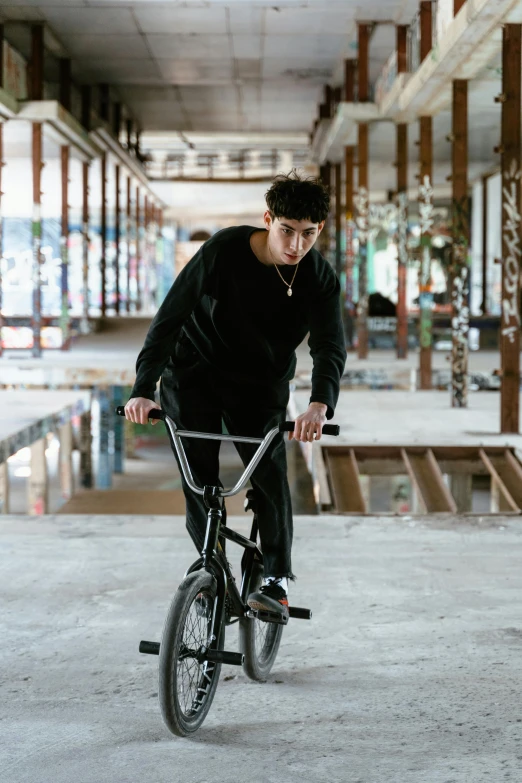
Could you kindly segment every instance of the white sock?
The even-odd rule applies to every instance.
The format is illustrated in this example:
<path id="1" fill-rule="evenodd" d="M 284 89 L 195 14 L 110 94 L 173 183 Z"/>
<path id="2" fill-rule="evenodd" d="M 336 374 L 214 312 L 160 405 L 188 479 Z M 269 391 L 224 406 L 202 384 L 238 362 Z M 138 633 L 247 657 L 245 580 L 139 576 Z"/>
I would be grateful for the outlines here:
<path id="1" fill-rule="evenodd" d="M 264 586 L 270 583 L 274 583 L 281 587 L 288 595 L 288 579 L 285 577 L 266 577 L 263 581 Z"/>

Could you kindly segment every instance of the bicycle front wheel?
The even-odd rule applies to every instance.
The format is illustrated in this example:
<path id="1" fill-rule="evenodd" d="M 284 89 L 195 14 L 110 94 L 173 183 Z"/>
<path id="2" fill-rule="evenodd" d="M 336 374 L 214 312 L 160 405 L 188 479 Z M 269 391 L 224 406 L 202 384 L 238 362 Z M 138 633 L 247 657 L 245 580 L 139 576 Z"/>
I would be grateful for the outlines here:
<path id="1" fill-rule="evenodd" d="M 243 670 L 250 679 L 258 681 L 264 681 L 270 673 L 278 652 L 283 630 L 283 625 L 265 622 L 260 620 L 245 617 L 240 619 L 239 628 L 239 635 L 240 649 L 244 656 Z M 262 583 L 264 571 L 261 563 L 254 560 L 248 593 L 258 590 Z"/>
<path id="2" fill-rule="evenodd" d="M 167 728 L 176 736 L 186 736 L 196 731 L 202 724 L 210 708 L 219 679 L 221 664 L 206 661 L 200 662 L 196 656 L 201 647 L 208 646 L 216 598 L 216 587 L 214 578 L 207 571 L 198 571 L 190 574 L 184 579 L 174 597 L 167 616 L 160 646 L 159 667 L 159 698 L 162 715 Z M 220 635 L 220 647 L 223 643 L 224 627 Z"/>

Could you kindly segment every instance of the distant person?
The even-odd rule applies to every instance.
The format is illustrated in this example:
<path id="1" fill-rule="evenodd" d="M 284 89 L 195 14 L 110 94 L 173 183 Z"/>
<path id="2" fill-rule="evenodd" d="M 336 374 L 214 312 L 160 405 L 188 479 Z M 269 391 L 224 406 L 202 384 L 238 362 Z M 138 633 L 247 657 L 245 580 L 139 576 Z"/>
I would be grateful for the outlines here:
<path id="1" fill-rule="evenodd" d="M 276 177 L 266 195 L 265 230 L 245 225 L 221 230 L 207 240 L 178 276 L 153 321 L 137 361 L 137 379 L 125 409 L 127 419 L 145 425 L 149 411 L 159 406 L 153 401 L 157 382 L 161 375 L 160 404 L 180 429 L 222 433 L 222 420 L 230 434 L 261 437 L 286 418 L 290 383 L 296 368 L 296 350 L 309 332 L 309 345 L 313 363 L 312 388 L 308 409 L 297 418 L 293 438 L 306 443 L 321 437 L 324 422 L 333 416 L 346 357 L 340 308 L 340 286 L 332 267 L 314 248 L 329 211 L 329 192 L 318 179 L 302 178 L 296 171 Z M 264 585 L 247 600 L 252 607 L 288 614 L 288 579 L 293 579 L 291 556 L 293 525 L 283 435 L 276 437 L 251 479 L 256 495 L 260 537 L 264 560 Z M 190 439 L 184 444 L 194 479 L 199 485 L 219 485 L 219 442 Z M 208 515 L 201 496 L 193 494 L 183 481 L 187 512 L 187 528 L 198 550 L 202 550 Z M 255 444 L 237 444 L 236 449 L 246 465 L 256 449 Z"/>

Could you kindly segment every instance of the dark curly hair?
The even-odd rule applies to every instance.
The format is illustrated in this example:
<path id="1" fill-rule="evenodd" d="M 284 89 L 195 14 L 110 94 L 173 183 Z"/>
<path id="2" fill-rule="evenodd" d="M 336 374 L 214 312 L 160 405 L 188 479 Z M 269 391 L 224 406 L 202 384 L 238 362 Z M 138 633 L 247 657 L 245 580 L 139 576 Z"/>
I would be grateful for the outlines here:
<path id="1" fill-rule="evenodd" d="M 318 224 L 326 220 L 330 206 L 330 193 L 320 179 L 312 177 L 303 177 L 294 169 L 287 175 L 282 174 L 278 175 L 265 195 L 267 205 L 272 218 L 285 218 L 298 221 L 305 220 Z"/>

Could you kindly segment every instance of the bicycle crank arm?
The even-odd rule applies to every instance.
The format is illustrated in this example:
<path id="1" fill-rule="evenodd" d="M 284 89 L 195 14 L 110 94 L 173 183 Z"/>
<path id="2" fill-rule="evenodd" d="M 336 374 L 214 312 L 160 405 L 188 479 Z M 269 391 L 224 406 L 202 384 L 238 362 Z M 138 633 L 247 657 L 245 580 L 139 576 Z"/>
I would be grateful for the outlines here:
<path id="1" fill-rule="evenodd" d="M 141 640 L 139 647 L 139 652 L 141 653 L 155 655 L 159 655 L 160 649 L 160 643 Z"/>

